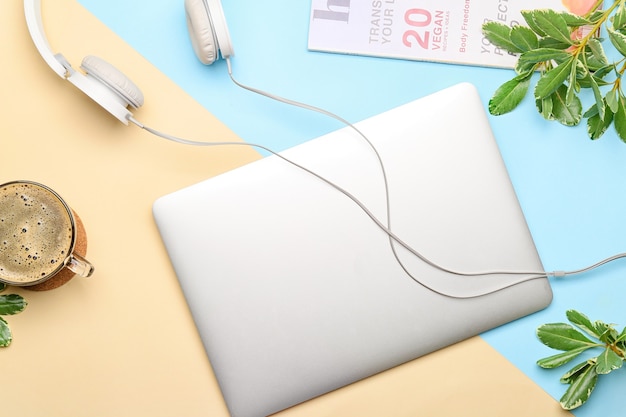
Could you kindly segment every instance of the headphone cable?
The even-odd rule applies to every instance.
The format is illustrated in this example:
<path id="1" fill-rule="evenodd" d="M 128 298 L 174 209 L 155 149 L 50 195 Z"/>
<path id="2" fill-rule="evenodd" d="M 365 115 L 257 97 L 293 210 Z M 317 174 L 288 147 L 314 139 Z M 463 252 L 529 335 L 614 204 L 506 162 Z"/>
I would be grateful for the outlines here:
<path id="1" fill-rule="evenodd" d="M 217 146 L 245 146 L 260 149 L 309 174 L 325 183 L 351 200 L 373 221 L 375 225 L 387 235 L 393 255 L 396 261 L 411 280 L 428 290 L 445 297 L 459 299 L 467 299 L 476 298 L 495 293 L 529 281 L 551 277 L 563 277 L 585 273 L 619 259 L 626 257 L 626 252 L 614 255 L 589 266 L 577 270 L 548 272 L 544 271 L 537 271 L 493 270 L 469 272 L 465 271 L 459 271 L 445 267 L 429 259 L 411 246 L 394 233 L 391 228 L 391 207 L 387 174 L 381 155 L 367 136 L 353 124 L 336 114 L 321 108 L 285 98 L 242 84 L 234 78 L 230 59 L 226 58 L 229 76 L 234 84 L 243 89 L 279 102 L 322 114 L 338 121 L 356 132 L 367 144 L 374 153 L 381 171 L 383 181 L 385 198 L 386 224 L 377 218 L 369 208 L 354 195 L 344 188 L 306 167 L 261 144 L 242 142 L 226 141 L 208 142 L 191 140 L 178 137 L 159 131 L 143 124 L 130 115 L 127 120 L 142 129 L 156 136 L 179 144 L 208 147 Z M 396 243 L 426 264 L 442 272 L 458 276 L 473 277 L 495 275 L 507 275 L 520 276 L 522 277 L 503 286 L 469 295 L 460 295 L 443 292 L 423 282 L 410 272 L 397 253 Z"/>

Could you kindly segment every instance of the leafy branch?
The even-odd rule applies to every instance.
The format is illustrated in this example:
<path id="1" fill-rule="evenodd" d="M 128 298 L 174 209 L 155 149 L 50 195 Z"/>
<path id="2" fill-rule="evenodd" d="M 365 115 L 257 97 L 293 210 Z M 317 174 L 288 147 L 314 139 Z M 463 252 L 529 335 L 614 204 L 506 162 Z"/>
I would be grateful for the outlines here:
<path id="1" fill-rule="evenodd" d="M 612 124 L 620 139 L 626 143 L 626 99 L 622 87 L 622 77 L 626 71 L 626 0 L 615 0 L 604 10 L 599 9 L 607 1 L 597 0 L 587 13 L 581 16 L 568 12 L 560 12 L 550 9 L 544 9 L 521 11 L 527 26 L 510 26 L 497 22 L 487 22 L 482 27 L 484 35 L 494 45 L 519 56 L 515 67 L 516 76 L 499 87 L 489 101 L 489 112 L 493 115 L 502 115 L 515 109 L 525 97 L 530 89 L 532 77 L 537 73 L 539 77 L 533 91 L 537 111 L 547 120 L 555 120 L 566 126 L 577 126 L 583 118 L 587 119 L 587 134 L 593 140 L 600 138 Z M 603 29 L 608 33 L 609 45 L 622 57 L 610 63 L 605 50 L 605 39 L 599 36 Z M 591 90 L 593 98 L 584 112 L 580 94 L 583 89 Z"/>
<path id="2" fill-rule="evenodd" d="M 13 315 L 22 311 L 26 308 L 27 302 L 20 295 L 14 294 L 10 294 L 6 295 L 0 295 L 0 347 L 8 347 L 12 341 L 12 333 L 6 320 L 1 315 Z M 5 284 L 0 283 L 0 292 L 4 291 L 7 288 Z"/>
<path id="3" fill-rule="evenodd" d="M 569 410 L 579 407 L 587 401 L 595 387 L 599 376 L 607 374 L 622 367 L 626 354 L 626 327 L 619 333 L 612 325 L 599 321 L 592 322 L 587 316 L 574 310 L 568 310 L 566 314 L 568 319 L 574 326 L 564 323 L 556 323 L 544 324 L 537 329 L 537 335 L 540 341 L 547 346 L 563 352 L 539 360 L 537 363 L 540 367 L 549 369 L 561 366 L 571 361 L 587 350 L 597 348 L 602 349 L 599 355 L 583 361 L 572 368 L 561 377 L 560 382 L 570 385 L 560 400 L 562 408 Z"/>

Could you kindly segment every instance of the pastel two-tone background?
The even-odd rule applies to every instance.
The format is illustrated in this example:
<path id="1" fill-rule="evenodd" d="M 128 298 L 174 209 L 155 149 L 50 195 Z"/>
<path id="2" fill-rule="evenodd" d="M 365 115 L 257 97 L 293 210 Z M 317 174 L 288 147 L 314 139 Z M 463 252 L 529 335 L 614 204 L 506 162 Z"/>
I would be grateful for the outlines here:
<path id="1" fill-rule="evenodd" d="M 41 180 L 59 191 L 81 215 L 90 237 L 88 253 L 98 269 L 92 281 L 75 280 L 54 292 L 39 294 L 21 291 L 31 303 L 25 312 L 9 319 L 15 334 L 14 346 L 0 352 L 0 370 L 10 383 L 3 388 L 3 405 L 10 411 L 26 410 L 24 415 L 228 415 L 151 218 L 150 205 L 159 196 L 264 156 L 249 149 L 195 149 L 158 141 L 137 129 L 120 125 L 47 68 L 28 38 L 20 0 L 1 3 L 3 78 L 0 172 L 3 180 L 22 178 Z M 238 88 L 230 81 L 223 61 L 206 68 L 195 57 L 189 43 L 182 0 L 147 1 L 43 0 L 44 21 L 53 49 L 64 54 L 76 67 L 85 54 L 101 55 L 131 77 L 145 93 L 147 103 L 134 114 L 142 123 L 185 137 L 202 140 L 243 140 L 282 150 L 343 126 L 321 115 L 277 103 Z M 584 276 L 552 281 L 555 297 L 549 309 L 287 411 L 284 415 L 563 415 L 556 401 L 565 389 L 557 380 L 564 370 L 546 371 L 535 366 L 536 359 L 553 353 L 536 341 L 534 330 L 541 323 L 565 320 L 565 309 L 576 308 L 593 318 L 626 325 L 622 297 L 626 264 L 619 262 Z M 611 130 L 598 142 L 588 140 L 584 126 L 568 128 L 542 120 L 530 99 L 512 114 L 489 119 L 546 270 L 574 270 L 626 249 L 623 182 L 626 177 L 626 147 Z M 222 2 L 236 53 L 232 60 L 235 78 L 246 84 L 326 109 L 355 122 L 465 80 L 477 86 L 485 105 L 496 87 L 514 75 L 508 70 L 321 53 L 306 51 L 310 3 L 281 0 L 272 3 L 234 0 Z M 618 372 L 602 378 L 590 402 L 573 413 L 577 416 L 618 416 L 626 373 Z"/>

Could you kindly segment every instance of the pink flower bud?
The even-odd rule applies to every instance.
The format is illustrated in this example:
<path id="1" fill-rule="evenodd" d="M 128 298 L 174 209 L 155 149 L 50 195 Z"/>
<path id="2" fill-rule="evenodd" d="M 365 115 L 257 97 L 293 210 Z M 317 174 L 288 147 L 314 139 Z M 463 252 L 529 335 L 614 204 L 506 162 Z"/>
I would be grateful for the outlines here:
<path id="1" fill-rule="evenodd" d="M 577 15 L 582 16 L 589 12 L 593 7 L 598 0 L 562 0 L 562 4 L 572 13 Z"/>

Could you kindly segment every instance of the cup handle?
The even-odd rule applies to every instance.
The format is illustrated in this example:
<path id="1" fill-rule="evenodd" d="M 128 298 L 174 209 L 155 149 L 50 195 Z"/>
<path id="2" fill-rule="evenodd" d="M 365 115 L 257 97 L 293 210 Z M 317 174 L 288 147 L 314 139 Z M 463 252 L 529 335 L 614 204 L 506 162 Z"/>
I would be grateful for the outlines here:
<path id="1" fill-rule="evenodd" d="M 82 277 L 88 277 L 92 275 L 94 271 L 94 267 L 91 263 L 81 256 L 77 254 L 72 254 L 67 260 L 66 267 L 73 272 Z"/>

